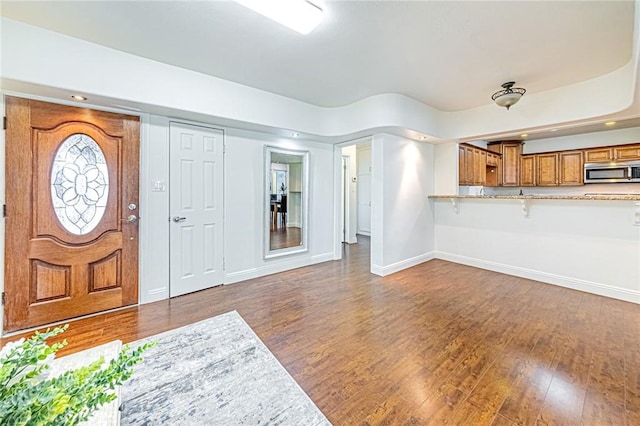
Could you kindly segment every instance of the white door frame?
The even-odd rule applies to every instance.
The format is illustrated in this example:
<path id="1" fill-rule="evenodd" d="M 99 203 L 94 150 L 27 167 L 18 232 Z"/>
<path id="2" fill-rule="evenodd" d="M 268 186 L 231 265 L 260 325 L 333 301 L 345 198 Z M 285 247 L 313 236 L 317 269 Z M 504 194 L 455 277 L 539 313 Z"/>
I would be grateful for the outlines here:
<path id="1" fill-rule="evenodd" d="M 354 145 L 361 145 L 370 144 L 372 149 L 372 157 L 373 155 L 373 136 L 369 136 L 362 138 L 334 145 L 334 256 L 334 260 L 338 260 L 342 259 L 342 230 L 343 202 L 344 198 L 342 194 L 343 190 L 342 171 L 342 148 Z M 372 205 L 372 209 L 376 206 Z"/>

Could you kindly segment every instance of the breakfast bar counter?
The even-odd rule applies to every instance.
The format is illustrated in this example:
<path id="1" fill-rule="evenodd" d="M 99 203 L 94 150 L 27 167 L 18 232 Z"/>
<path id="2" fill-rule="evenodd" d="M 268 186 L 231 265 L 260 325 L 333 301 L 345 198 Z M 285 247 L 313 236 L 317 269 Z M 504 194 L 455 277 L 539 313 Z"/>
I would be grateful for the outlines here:
<path id="1" fill-rule="evenodd" d="M 619 200 L 640 201 L 640 194 L 610 194 L 558 195 L 532 194 L 530 195 L 431 195 L 427 198 L 438 199 L 505 199 L 528 200 L 535 199 L 546 200 L 544 199 L 553 200 Z"/>
<path id="2" fill-rule="evenodd" d="M 429 209 L 434 221 L 435 258 L 482 268 L 636 303 L 640 303 L 640 194 L 604 194 L 456 195 L 428 195 Z"/>

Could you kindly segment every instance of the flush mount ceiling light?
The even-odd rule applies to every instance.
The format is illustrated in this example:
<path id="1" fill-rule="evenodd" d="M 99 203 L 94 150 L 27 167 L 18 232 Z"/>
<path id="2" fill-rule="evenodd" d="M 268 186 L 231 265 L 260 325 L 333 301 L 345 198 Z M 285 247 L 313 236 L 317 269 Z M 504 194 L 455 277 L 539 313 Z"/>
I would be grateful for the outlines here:
<path id="1" fill-rule="evenodd" d="M 323 12 L 322 8 L 310 1 L 306 0 L 234 0 L 238 3 L 258 13 L 302 34 L 307 34 L 317 27 L 323 17 Z"/>
<path id="2" fill-rule="evenodd" d="M 493 94 L 491 98 L 498 106 L 504 107 L 508 110 L 513 105 L 519 101 L 521 97 L 525 94 L 526 90 L 523 88 L 513 88 L 514 82 L 507 82 L 502 84 L 503 89 Z"/>
<path id="3" fill-rule="evenodd" d="M 86 101 L 87 99 L 87 97 L 80 95 L 71 95 L 71 98 L 77 101 Z"/>

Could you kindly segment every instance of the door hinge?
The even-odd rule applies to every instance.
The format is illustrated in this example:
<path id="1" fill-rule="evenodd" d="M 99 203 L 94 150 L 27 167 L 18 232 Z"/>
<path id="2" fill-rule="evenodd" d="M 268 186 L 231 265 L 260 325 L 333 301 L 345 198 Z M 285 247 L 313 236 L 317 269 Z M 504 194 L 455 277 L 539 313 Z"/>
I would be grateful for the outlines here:
<path id="1" fill-rule="evenodd" d="M 223 257 L 223 271 L 227 270 L 226 269 L 226 261 Z"/>
<path id="2" fill-rule="evenodd" d="M 5 115 L 3 118 L 3 130 L 6 130 L 7 128 L 7 118 Z"/>
<path id="3" fill-rule="evenodd" d="M 223 154 L 226 154 L 226 144 L 223 144 Z"/>
<path id="4" fill-rule="evenodd" d="M 6 297 L 6 293 L 4 292 L 2 292 L 1 300 L 1 304 L 4 306 L 5 305 Z"/>
<path id="5" fill-rule="evenodd" d="M 3 204 L 2 211 L 2 216 L 3 218 L 6 217 L 7 213 L 6 215 L 6 204 Z"/>

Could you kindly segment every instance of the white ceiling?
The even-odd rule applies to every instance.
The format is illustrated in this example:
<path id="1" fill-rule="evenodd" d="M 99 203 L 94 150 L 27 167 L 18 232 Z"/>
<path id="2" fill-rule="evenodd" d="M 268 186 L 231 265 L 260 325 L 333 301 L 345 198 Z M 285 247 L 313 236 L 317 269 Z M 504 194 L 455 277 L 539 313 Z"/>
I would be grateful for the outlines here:
<path id="1" fill-rule="evenodd" d="M 490 97 L 504 81 L 514 80 L 531 94 L 594 78 L 620 68 L 631 59 L 634 2 L 628 1 L 326 1 L 326 19 L 310 34 L 304 37 L 230 1 L 29 1 L 15 2 L 2 0 L 1 15 L 134 54 L 200 72 L 321 106 L 343 106 L 375 94 L 400 93 L 444 111 L 457 111 L 491 103 Z M 69 58 L 80 65 L 83 58 Z"/>

